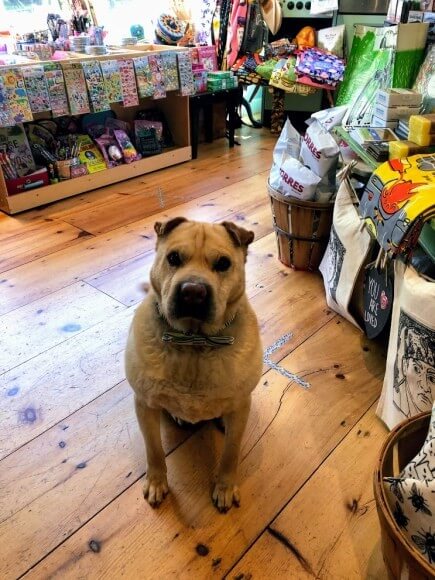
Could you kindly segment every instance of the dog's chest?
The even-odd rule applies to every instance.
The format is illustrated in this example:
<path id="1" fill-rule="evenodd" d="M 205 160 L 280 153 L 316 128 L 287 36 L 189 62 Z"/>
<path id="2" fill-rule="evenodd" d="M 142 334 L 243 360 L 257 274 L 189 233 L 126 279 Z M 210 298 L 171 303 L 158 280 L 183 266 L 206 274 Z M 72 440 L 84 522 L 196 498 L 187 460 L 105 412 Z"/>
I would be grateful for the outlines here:
<path id="1" fill-rule="evenodd" d="M 160 355 L 158 368 L 153 365 L 141 373 L 140 379 L 136 384 L 140 389 L 140 393 L 148 405 L 164 408 L 173 414 L 189 422 L 195 422 L 220 416 L 236 408 L 255 386 L 247 383 L 237 368 L 237 357 L 233 357 L 222 352 L 193 352 L 189 350 L 181 356 L 179 352 L 175 353 L 170 351 Z M 195 347 L 183 347 L 187 349 Z"/>

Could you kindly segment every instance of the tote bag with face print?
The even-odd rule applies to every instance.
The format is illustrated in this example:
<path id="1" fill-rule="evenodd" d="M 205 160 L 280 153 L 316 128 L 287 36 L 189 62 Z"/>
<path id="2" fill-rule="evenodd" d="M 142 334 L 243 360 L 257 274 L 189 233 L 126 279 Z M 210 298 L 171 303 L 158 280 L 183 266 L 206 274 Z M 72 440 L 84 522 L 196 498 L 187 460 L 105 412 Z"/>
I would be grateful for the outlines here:
<path id="1" fill-rule="evenodd" d="M 361 221 L 354 203 L 354 195 L 346 178 L 341 184 L 335 202 L 333 220 L 328 246 L 319 268 L 324 280 L 327 304 L 333 310 L 361 329 L 362 317 L 359 313 L 362 309 L 362 301 L 364 268 L 368 261 L 373 243 L 367 230 L 361 228 Z"/>
<path id="2" fill-rule="evenodd" d="M 421 276 L 411 267 L 406 267 L 403 263 L 395 260 L 395 293 L 386 369 L 382 393 L 377 409 L 377 414 L 386 424 L 391 429 L 404 420 L 425 411 L 430 411 L 435 400 L 435 282 Z"/>

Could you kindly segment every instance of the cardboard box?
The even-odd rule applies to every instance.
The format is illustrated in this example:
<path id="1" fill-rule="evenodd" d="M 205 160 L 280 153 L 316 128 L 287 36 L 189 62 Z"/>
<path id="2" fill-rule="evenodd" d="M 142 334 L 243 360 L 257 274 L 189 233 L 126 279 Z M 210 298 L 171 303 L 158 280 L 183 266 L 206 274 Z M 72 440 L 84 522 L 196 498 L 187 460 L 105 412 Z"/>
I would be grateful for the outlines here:
<path id="1" fill-rule="evenodd" d="M 410 89 L 394 88 L 390 89 L 384 89 L 378 91 L 375 103 L 389 108 L 401 106 L 416 107 L 420 107 L 422 103 L 422 95 L 419 93 Z"/>
<path id="2" fill-rule="evenodd" d="M 410 117 L 412 115 L 416 115 L 419 113 L 420 107 L 399 106 L 395 107 L 387 107 L 383 105 L 378 104 L 374 106 L 373 112 L 373 116 L 377 117 L 383 121 L 397 121 L 401 119 Z"/>
<path id="3" fill-rule="evenodd" d="M 378 117 L 374 116 L 372 118 L 371 126 L 381 128 L 388 128 L 393 129 L 393 130 L 397 128 L 397 121 L 386 121 Z"/>

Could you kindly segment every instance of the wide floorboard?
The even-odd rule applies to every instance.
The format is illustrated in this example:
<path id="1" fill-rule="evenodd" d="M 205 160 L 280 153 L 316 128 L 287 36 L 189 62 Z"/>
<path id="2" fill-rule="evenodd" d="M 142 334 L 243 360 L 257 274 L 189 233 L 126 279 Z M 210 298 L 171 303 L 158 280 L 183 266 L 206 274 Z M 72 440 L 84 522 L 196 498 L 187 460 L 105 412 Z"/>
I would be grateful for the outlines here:
<path id="1" fill-rule="evenodd" d="M 11 217 L 0 214 L 0 322 L 3 340 L 0 361 L 0 578 L 142 578 L 147 579 L 257 578 L 386 579 L 380 547 L 380 533 L 372 491 L 372 472 L 387 431 L 373 413 L 383 380 L 385 353 L 327 307 L 319 274 L 291 271 L 278 261 L 266 185 L 275 139 L 266 130 L 241 129 L 239 146 L 230 151 L 224 139 L 200 146 L 197 160 Z M 254 394 L 253 407 L 243 444 L 240 470 L 242 506 L 222 516 L 210 503 L 210 491 L 224 436 L 211 424 L 184 431 L 165 418 L 163 428 L 171 494 L 157 511 L 143 501 L 142 487 L 146 463 L 143 443 L 134 415 L 132 394 L 124 376 L 123 357 L 126 335 L 135 306 L 142 300 L 153 257 L 153 222 L 178 215 L 209 221 L 232 220 L 256 232 L 247 265 L 247 292 L 258 315 L 265 349 L 273 346 L 272 361 L 310 384 L 307 389 L 265 363 L 263 377 Z"/>

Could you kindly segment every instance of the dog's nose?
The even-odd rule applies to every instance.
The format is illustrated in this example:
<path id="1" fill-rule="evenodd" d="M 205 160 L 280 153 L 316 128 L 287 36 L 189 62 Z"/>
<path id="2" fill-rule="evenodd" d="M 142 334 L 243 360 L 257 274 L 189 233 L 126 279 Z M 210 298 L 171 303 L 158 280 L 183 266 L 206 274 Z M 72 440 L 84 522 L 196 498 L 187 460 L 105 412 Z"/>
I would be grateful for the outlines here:
<path id="1" fill-rule="evenodd" d="M 180 289 L 180 294 L 183 302 L 189 305 L 198 305 L 204 303 L 207 297 L 207 288 L 205 284 L 196 282 L 183 282 Z"/>

